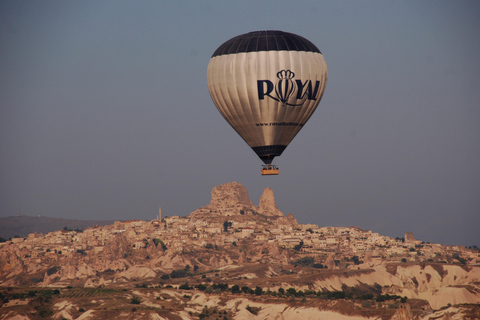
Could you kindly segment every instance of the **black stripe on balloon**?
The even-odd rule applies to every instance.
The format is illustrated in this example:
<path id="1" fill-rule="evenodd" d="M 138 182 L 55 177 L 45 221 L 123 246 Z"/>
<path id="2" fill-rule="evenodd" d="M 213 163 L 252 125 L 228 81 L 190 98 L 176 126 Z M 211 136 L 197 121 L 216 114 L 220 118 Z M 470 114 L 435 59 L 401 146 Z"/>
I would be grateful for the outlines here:
<path id="1" fill-rule="evenodd" d="M 212 56 L 213 57 L 221 55 L 249 52 L 268 51 L 295 51 L 316 52 L 321 53 L 319 49 L 310 41 L 298 35 L 281 31 L 255 31 L 234 37 L 224 43 L 216 50 Z"/>
<path id="2" fill-rule="evenodd" d="M 287 146 L 285 145 L 270 145 L 268 146 L 264 146 L 252 147 L 253 150 L 265 164 L 271 164 L 272 160 L 277 156 L 280 156 Z"/>

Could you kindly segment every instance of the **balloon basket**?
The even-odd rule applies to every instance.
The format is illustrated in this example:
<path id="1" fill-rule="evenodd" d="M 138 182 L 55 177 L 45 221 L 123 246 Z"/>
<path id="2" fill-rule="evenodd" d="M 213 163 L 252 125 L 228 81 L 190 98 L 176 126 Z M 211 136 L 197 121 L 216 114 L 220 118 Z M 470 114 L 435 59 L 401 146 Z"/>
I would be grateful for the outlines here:
<path id="1" fill-rule="evenodd" d="M 269 164 L 265 165 L 262 165 L 261 171 L 261 175 L 277 175 L 279 174 L 279 170 L 277 166 Z"/>

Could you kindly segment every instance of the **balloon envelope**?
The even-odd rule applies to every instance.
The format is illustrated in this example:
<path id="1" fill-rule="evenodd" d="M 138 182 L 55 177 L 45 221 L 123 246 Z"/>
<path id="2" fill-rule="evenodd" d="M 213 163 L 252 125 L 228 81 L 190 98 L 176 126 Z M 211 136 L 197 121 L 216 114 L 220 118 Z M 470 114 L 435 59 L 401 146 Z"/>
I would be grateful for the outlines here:
<path id="1" fill-rule="evenodd" d="M 275 156 L 280 156 L 285 149 L 311 116 L 321 100 L 326 84 L 328 71 L 323 55 L 315 45 L 306 39 L 297 35 L 280 31 L 256 31 L 234 37 L 223 44 L 215 51 L 210 60 L 207 71 L 208 88 L 213 101 L 219 111 L 226 120 L 266 164 L 270 164 Z"/>

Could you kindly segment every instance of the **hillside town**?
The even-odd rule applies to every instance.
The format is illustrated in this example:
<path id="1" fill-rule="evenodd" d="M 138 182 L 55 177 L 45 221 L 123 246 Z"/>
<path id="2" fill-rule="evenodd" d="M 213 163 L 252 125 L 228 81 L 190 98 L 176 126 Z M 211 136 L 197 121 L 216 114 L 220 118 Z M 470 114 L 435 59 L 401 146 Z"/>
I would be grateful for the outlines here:
<path id="1" fill-rule="evenodd" d="M 32 233 L 25 237 L 19 237 L 0 243 L 0 288 L 29 287 L 42 288 L 103 288 L 131 290 L 132 286 L 146 288 L 166 287 L 182 289 L 222 286 L 234 286 L 272 292 L 317 292 L 317 296 L 328 292 L 359 297 L 384 295 L 411 300 L 412 314 L 435 315 L 438 309 L 442 311 L 440 318 L 449 313 L 463 316 L 480 310 L 477 306 L 480 302 L 480 251 L 477 247 L 447 246 L 420 241 L 409 231 L 401 238 L 393 238 L 356 227 L 328 227 L 311 224 L 299 224 L 291 212 L 286 216 L 277 208 L 271 187 L 265 189 L 257 207 L 250 201 L 247 190 L 240 183 L 232 182 L 213 187 L 210 203 L 185 216 L 163 216 L 160 209 L 155 219 L 148 221 L 139 220 L 117 221 L 110 225 L 73 230 L 67 228 L 46 234 Z M 352 305 L 360 312 L 382 312 L 383 304 L 373 305 L 352 301 Z M 388 316 L 408 311 L 397 301 Z M 211 295 L 202 295 L 203 299 L 216 299 L 214 290 Z M 233 297 L 221 295 L 226 304 Z M 391 319 L 415 319 L 409 312 L 409 316 Z M 459 305 L 466 305 L 464 309 L 451 309 Z M 273 311 L 274 317 L 286 314 Z M 325 304 L 323 309 L 329 310 L 332 306 Z M 319 312 L 318 306 L 313 308 L 315 315 Z M 192 319 L 196 317 L 185 316 L 181 319 Z M 179 295 L 178 303 L 185 303 Z M 65 318 L 73 319 L 70 312 Z"/>
<path id="2" fill-rule="evenodd" d="M 292 249 L 300 253 L 311 254 L 329 258 L 322 261 L 327 268 L 345 268 L 352 265 L 351 258 L 357 265 L 361 261 L 381 260 L 386 261 L 459 263 L 465 265 L 475 265 L 480 263 L 480 253 L 476 250 L 469 250 L 462 246 L 446 246 L 416 240 L 412 233 L 407 232 L 403 238 L 393 238 L 356 227 L 322 227 L 312 224 L 299 224 L 291 213 L 286 218 L 276 207 L 271 189 L 267 188 L 262 196 L 259 207 L 255 207 L 245 196 L 246 190 L 239 184 L 236 182 L 218 187 L 212 192 L 212 203 L 199 209 L 187 216 L 170 216 L 162 218 L 161 213 L 152 221 L 135 220 L 129 221 L 117 221 L 113 225 L 77 230 L 64 229 L 46 234 L 33 233 L 25 238 L 13 238 L 6 242 L 0 243 L 0 256 L 3 262 L 9 260 L 13 252 L 21 259 L 23 264 L 34 265 L 44 258 L 62 256 L 68 258 L 74 256 L 80 252 L 84 255 L 97 255 L 103 252 L 106 245 L 117 242 L 119 237 L 131 244 L 133 250 L 142 250 L 155 241 L 161 241 L 164 248 L 177 252 L 194 251 L 196 247 L 216 246 L 220 247 L 246 243 L 253 246 L 268 243 L 287 249 Z"/>

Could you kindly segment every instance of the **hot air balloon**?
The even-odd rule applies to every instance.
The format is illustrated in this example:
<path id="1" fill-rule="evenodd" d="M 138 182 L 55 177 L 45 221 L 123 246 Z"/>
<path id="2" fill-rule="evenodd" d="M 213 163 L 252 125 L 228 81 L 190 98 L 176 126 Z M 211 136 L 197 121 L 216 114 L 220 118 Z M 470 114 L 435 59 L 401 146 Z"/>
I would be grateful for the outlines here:
<path id="1" fill-rule="evenodd" d="M 264 175 L 278 174 L 278 167 L 272 165 L 272 160 L 281 154 L 315 111 L 324 93 L 328 74 L 326 62 L 320 50 L 308 40 L 295 34 L 279 31 L 256 31 L 237 36 L 223 43 L 213 54 L 208 64 L 207 75 L 208 88 L 213 102 L 223 117 L 246 142 L 264 163 L 260 172 Z"/>

